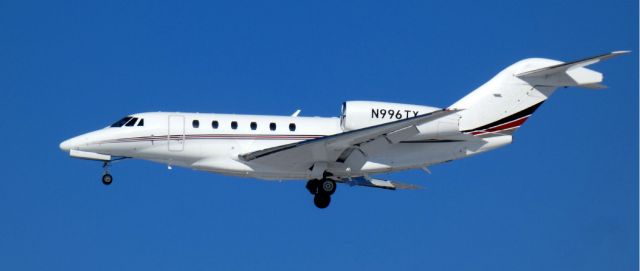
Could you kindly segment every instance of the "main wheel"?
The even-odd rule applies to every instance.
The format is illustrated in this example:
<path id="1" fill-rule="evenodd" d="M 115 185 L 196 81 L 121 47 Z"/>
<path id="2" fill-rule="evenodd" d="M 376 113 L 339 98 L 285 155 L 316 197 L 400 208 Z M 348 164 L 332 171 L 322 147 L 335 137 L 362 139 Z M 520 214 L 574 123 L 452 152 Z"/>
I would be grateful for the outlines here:
<path id="1" fill-rule="evenodd" d="M 328 195 L 324 194 L 317 194 L 314 198 L 314 202 L 315 206 L 321 209 L 323 209 L 329 206 L 331 199 L 332 198 Z"/>
<path id="2" fill-rule="evenodd" d="M 112 183 L 113 179 L 113 177 L 109 174 L 107 173 L 102 176 L 102 183 L 105 185 L 110 185 Z"/>
<path id="3" fill-rule="evenodd" d="M 318 180 L 312 179 L 314 180 L 309 180 L 306 185 L 307 190 L 313 195 L 315 195 L 319 192 L 318 191 L 320 185 L 320 181 Z"/>
<path id="4" fill-rule="evenodd" d="M 336 182 L 330 179 L 325 179 L 323 180 L 322 181 L 320 187 L 321 192 L 328 195 L 332 195 L 336 190 Z"/>

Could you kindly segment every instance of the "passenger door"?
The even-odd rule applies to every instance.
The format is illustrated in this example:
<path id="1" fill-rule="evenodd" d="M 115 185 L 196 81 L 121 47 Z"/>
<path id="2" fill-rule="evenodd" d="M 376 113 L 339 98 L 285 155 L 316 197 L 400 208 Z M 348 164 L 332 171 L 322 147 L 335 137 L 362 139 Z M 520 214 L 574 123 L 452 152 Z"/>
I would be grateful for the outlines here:
<path id="1" fill-rule="evenodd" d="M 168 143 L 168 151 L 181 151 L 184 149 L 185 135 L 185 120 L 184 116 L 180 115 L 169 115 L 168 120 L 168 133 L 167 137 Z"/>

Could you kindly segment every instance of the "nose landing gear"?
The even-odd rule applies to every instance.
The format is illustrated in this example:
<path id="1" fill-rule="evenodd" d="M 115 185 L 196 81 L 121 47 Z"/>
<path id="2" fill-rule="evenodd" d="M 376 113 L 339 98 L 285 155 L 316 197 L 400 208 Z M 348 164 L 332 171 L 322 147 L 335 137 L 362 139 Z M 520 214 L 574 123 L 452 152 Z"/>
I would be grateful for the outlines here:
<path id="1" fill-rule="evenodd" d="M 109 172 L 109 168 L 112 162 L 115 162 L 129 158 L 130 157 L 119 157 L 114 159 L 106 161 L 103 162 L 103 170 L 102 183 L 105 185 L 110 185 L 113 181 L 113 177 Z"/>
<path id="2" fill-rule="evenodd" d="M 335 192 L 336 188 L 336 181 L 326 178 L 320 180 L 314 179 L 308 181 L 306 187 L 309 192 L 314 195 L 314 202 L 315 206 L 321 209 L 328 207 L 331 201 L 331 195 Z"/>
<path id="3" fill-rule="evenodd" d="M 113 179 L 112 175 L 109 174 L 109 170 L 108 169 L 110 161 L 105 161 L 103 165 L 104 172 L 102 178 L 102 183 L 105 185 L 109 185 L 112 183 Z"/>

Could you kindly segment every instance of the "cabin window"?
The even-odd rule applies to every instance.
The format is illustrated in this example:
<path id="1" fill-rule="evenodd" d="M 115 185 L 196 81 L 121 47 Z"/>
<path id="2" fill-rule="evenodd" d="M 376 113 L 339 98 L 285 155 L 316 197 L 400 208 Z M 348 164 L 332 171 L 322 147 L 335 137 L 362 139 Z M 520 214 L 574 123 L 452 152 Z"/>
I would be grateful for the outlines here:
<path id="1" fill-rule="evenodd" d="M 236 121 L 232 121 L 231 124 L 231 128 L 235 130 L 236 128 L 237 130 L 238 125 Z"/>
<path id="2" fill-rule="evenodd" d="M 141 118 L 137 125 L 138 126 L 144 126 L 144 120 L 145 119 Z"/>
<path id="3" fill-rule="evenodd" d="M 219 124 L 218 121 L 215 120 L 211 122 L 213 123 L 211 124 L 213 129 L 218 129 Z"/>
<path id="4" fill-rule="evenodd" d="M 195 128 L 199 128 L 199 120 L 193 120 L 192 123 L 192 127 Z"/>
<path id="5" fill-rule="evenodd" d="M 110 127 L 121 127 L 125 124 L 131 119 L 133 118 L 131 117 L 125 117 L 116 122 L 111 125 Z"/>
<path id="6" fill-rule="evenodd" d="M 276 129 L 276 124 L 272 122 L 271 124 L 270 122 L 270 126 L 269 126 L 271 131 L 275 131 Z"/>
<path id="7" fill-rule="evenodd" d="M 137 118 L 133 118 L 131 119 L 124 125 L 128 127 L 135 126 L 136 123 L 138 119 Z"/>
<path id="8" fill-rule="evenodd" d="M 294 131 L 296 130 L 296 126 L 295 123 L 290 123 L 289 125 L 289 129 L 290 131 Z"/>
<path id="9" fill-rule="evenodd" d="M 250 126 L 251 130 L 256 130 L 257 128 L 257 123 L 255 122 L 251 122 Z"/>

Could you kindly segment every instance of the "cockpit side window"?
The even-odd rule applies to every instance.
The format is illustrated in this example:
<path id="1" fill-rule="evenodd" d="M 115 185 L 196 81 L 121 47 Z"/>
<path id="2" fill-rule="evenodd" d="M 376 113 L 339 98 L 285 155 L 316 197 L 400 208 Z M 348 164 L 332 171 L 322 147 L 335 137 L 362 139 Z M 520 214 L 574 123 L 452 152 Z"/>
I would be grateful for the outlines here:
<path id="1" fill-rule="evenodd" d="M 127 116 L 112 124 L 110 127 L 121 127 L 127 123 L 128 121 L 132 119 L 132 117 Z"/>
<path id="2" fill-rule="evenodd" d="M 145 119 L 141 118 L 137 125 L 138 126 L 144 126 L 144 120 Z"/>
<path id="3" fill-rule="evenodd" d="M 128 122 L 124 125 L 128 127 L 135 126 L 136 122 L 137 122 L 138 118 L 132 118 L 132 119 L 128 121 Z"/>

